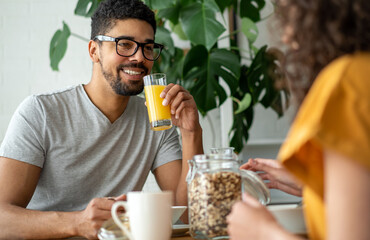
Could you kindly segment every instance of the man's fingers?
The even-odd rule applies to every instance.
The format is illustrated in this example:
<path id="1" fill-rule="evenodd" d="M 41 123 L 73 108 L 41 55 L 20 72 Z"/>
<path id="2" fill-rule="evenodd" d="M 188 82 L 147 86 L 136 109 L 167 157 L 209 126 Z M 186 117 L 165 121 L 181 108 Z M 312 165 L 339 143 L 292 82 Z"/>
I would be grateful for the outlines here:
<path id="1" fill-rule="evenodd" d="M 119 196 L 114 198 L 115 201 L 126 201 L 127 199 L 127 198 L 126 194 L 123 194 Z"/>
<path id="2" fill-rule="evenodd" d="M 167 85 L 161 93 L 160 96 L 161 98 L 165 98 L 167 93 L 174 85 L 175 84 L 171 83 Z"/>

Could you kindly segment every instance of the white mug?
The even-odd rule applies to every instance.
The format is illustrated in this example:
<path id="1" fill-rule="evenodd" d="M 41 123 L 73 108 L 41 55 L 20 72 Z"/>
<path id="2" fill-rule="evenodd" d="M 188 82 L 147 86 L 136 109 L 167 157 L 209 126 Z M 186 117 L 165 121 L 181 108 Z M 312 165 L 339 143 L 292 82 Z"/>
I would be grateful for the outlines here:
<path id="1" fill-rule="evenodd" d="M 170 239 L 172 231 L 172 210 L 171 208 L 173 200 L 173 193 L 169 191 L 165 191 L 163 192 L 129 192 L 127 195 L 127 202 L 123 201 L 118 201 L 113 204 L 111 211 L 112 217 L 114 221 L 130 240 L 166 240 Z M 128 216 L 130 225 L 130 230 L 121 222 L 117 214 L 117 209 L 120 207 L 124 207 L 126 211 L 126 215 Z"/>

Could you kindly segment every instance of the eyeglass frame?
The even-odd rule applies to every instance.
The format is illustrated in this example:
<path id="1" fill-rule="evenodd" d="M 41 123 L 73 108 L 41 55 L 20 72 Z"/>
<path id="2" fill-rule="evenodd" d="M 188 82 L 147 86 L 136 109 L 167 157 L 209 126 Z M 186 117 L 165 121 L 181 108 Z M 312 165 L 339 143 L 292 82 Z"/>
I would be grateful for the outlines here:
<path id="1" fill-rule="evenodd" d="M 142 53 L 145 59 L 149 60 L 150 61 L 155 61 L 159 58 L 162 51 L 164 47 L 164 45 L 157 43 L 153 42 L 149 42 L 141 43 L 134 40 L 128 37 L 118 37 L 116 38 L 108 36 L 102 35 L 98 35 L 93 38 L 94 42 L 96 39 L 102 42 L 105 41 L 111 42 L 115 42 L 116 44 L 116 52 L 119 56 L 126 57 L 130 57 L 136 54 L 139 48 L 141 47 Z M 117 47 L 119 41 L 123 39 L 128 40 L 129 40 L 136 43 L 136 47 L 133 53 L 133 54 L 127 56 L 120 54 L 119 53 Z M 144 52 L 144 46 L 148 44 L 154 44 L 154 48 L 155 47 L 159 48 L 159 52 L 158 56 L 154 59 L 151 59 L 147 58 Z"/>

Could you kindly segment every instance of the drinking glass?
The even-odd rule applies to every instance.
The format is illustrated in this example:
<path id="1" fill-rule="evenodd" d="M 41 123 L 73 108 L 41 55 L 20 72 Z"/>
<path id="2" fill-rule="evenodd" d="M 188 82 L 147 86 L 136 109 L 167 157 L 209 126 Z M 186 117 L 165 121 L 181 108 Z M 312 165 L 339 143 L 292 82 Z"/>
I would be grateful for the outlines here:
<path id="1" fill-rule="evenodd" d="M 157 131 L 164 130 L 168 129 L 172 127 L 171 115 L 170 110 L 170 105 L 164 106 L 162 104 L 163 100 L 160 96 L 161 93 L 165 88 L 167 84 L 166 79 L 166 75 L 163 73 L 158 73 L 144 76 L 144 89 L 146 100 L 146 105 L 148 110 L 148 114 L 151 127 L 152 130 Z"/>

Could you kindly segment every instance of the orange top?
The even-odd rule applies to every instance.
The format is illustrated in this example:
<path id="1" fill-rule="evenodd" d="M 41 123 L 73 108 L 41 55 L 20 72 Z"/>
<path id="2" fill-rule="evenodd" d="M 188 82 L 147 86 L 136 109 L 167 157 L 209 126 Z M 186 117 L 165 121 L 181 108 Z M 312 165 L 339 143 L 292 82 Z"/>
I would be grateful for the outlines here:
<path id="1" fill-rule="evenodd" d="M 344 56 L 334 61 L 325 68 L 318 76 L 301 106 L 285 142 L 279 152 L 278 159 L 305 184 L 303 195 L 305 206 L 305 216 L 310 239 L 326 239 L 324 190 L 323 149 L 330 149 L 357 162 L 370 171 L 370 53 L 356 53 L 356 54 Z"/>

